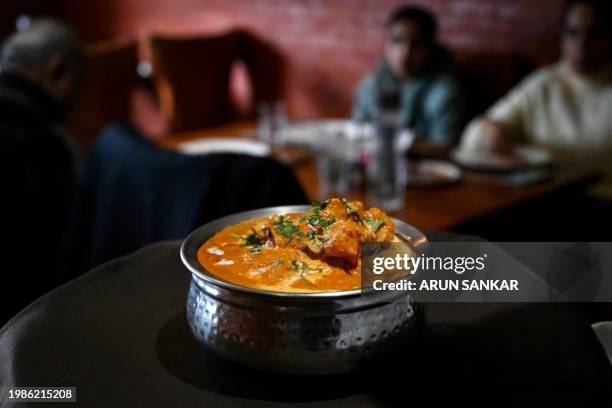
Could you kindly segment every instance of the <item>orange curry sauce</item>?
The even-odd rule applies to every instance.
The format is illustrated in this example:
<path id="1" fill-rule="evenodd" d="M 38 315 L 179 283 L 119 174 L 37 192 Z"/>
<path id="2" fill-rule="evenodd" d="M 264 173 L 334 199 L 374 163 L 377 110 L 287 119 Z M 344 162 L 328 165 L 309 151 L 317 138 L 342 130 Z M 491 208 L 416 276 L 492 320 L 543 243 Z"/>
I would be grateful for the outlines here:
<path id="1" fill-rule="evenodd" d="M 381 242 L 394 240 L 395 226 L 383 211 L 375 208 L 365 210 L 360 202 L 349 202 L 343 199 L 334 198 L 322 203 L 314 203 L 310 210 L 302 214 L 287 214 L 253 219 L 223 228 L 198 249 L 198 260 L 207 271 L 221 279 L 244 287 L 283 292 L 322 292 L 358 289 L 361 285 L 359 250 L 359 242 Z"/>

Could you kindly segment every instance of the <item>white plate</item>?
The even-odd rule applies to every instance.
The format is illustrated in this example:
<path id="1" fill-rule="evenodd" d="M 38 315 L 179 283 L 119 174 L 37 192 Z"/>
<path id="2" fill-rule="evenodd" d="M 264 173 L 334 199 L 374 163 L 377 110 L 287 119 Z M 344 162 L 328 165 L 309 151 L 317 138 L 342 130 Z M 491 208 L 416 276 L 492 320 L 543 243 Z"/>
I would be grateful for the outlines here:
<path id="1" fill-rule="evenodd" d="M 456 182 L 461 179 L 461 171 L 459 167 L 449 162 L 434 160 L 421 160 L 417 162 L 411 163 L 408 172 L 407 182 L 408 186 L 417 187 L 435 186 L 448 184 Z"/>
<path id="2" fill-rule="evenodd" d="M 304 145 L 309 147 L 318 148 L 335 144 L 337 140 L 342 139 L 349 141 L 364 141 L 373 138 L 375 134 L 373 125 L 368 123 L 362 123 L 347 119 L 320 119 L 318 120 L 303 120 L 291 123 L 284 129 L 285 137 L 287 142 L 294 144 Z"/>
<path id="3" fill-rule="evenodd" d="M 549 152 L 541 148 L 523 145 L 516 147 L 512 155 L 502 155 L 491 153 L 467 150 L 454 149 L 451 153 L 451 157 L 455 162 L 464 167 L 475 170 L 490 171 L 509 171 L 532 167 L 538 167 L 548 165 L 552 162 L 552 157 Z"/>
<path id="4" fill-rule="evenodd" d="M 285 130 L 285 136 L 287 141 L 292 143 L 313 146 L 318 145 L 337 134 L 343 134 L 353 121 L 342 119 L 330 119 L 328 120 L 308 120 L 300 121 L 289 124 Z"/>
<path id="5" fill-rule="evenodd" d="M 215 153 L 238 153 L 261 157 L 270 155 L 270 148 L 267 144 L 257 141 L 226 137 L 228 138 L 205 138 L 182 143 L 177 146 L 179 152 L 190 155 L 201 155 Z"/>

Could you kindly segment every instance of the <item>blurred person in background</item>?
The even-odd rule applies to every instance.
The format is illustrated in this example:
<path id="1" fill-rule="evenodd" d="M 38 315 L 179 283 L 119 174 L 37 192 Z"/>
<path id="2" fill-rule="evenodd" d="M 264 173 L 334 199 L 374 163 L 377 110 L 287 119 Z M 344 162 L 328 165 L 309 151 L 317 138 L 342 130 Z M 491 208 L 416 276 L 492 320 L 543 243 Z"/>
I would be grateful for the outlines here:
<path id="1" fill-rule="evenodd" d="M 564 12 L 561 52 L 562 56 L 558 63 L 539 70 L 528 77 L 499 101 L 481 118 L 475 120 L 467 127 L 461 142 L 461 148 L 481 152 L 508 153 L 516 143 L 532 143 L 548 149 L 558 162 L 593 168 L 602 172 L 607 180 L 597 186 L 594 192 L 600 197 L 612 198 L 612 2 L 608 0 L 573 0 L 568 2 Z"/>
<path id="2" fill-rule="evenodd" d="M 381 110 L 394 109 L 398 114 L 399 126 L 412 129 L 417 137 L 436 144 L 449 145 L 457 141 L 464 124 L 464 116 L 462 98 L 459 83 L 454 74 L 454 65 L 449 51 L 437 43 L 437 24 L 434 16 L 429 11 L 419 8 L 406 6 L 397 9 L 389 16 L 385 26 L 384 58 L 373 73 L 369 74 L 359 85 L 352 113 L 353 119 L 360 121 L 373 121 Z"/>
<path id="3" fill-rule="evenodd" d="M 5 243 L 2 250 L 2 300 L 0 304 L 0 325 L 33 299 L 57 285 L 72 207 L 78 187 L 80 154 L 72 140 L 61 127 L 73 104 L 80 80 L 82 59 L 77 36 L 71 28 L 58 21 L 42 19 L 33 21 L 25 28 L 11 35 L 5 40 L 0 55 L 0 175 L 3 192 L 1 222 Z"/>

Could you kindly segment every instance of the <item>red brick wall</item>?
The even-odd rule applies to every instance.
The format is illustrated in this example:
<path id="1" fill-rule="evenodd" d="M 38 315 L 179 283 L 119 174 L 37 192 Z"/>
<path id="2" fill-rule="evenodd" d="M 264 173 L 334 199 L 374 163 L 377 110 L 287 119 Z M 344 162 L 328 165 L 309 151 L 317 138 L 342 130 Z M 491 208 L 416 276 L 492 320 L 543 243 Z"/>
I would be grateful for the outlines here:
<path id="1" fill-rule="evenodd" d="M 345 115 L 350 106 L 353 90 L 360 78 L 371 69 L 380 55 L 382 36 L 381 27 L 389 11 L 402 2 L 394 0 L 91 0 L 57 0 L 57 13 L 75 25 L 87 40 L 97 40 L 128 33 L 139 34 L 153 31 L 175 33 L 201 33 L 216 32 L 233 27 L 247 28 L 276 47 L 287 61 L 288 69 L 287 82 L 289 110 L 293 116 Z M 556 47 L 562 0 L 421 0 L 411 2 L 429 7 L 439 16 L 442 40 L 453 47 L 511 53 L 518 52 L 541 60 L 554 58 Z"/>

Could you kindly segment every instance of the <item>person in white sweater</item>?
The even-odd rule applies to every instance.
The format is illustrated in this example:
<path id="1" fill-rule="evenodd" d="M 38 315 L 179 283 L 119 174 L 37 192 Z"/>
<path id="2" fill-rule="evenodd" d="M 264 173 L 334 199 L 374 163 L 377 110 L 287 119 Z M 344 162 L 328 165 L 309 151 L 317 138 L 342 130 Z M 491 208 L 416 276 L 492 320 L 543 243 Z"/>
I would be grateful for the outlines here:
<path id="1" fill-rule="evenodd" d="M 541 69 L 530 75 L 486 112 L 485 117 L 477 118 L 468 125 L 462 137 L 461 148 L 481 152 L 508 152 L 515 143 L 531 143 L 547 148 L 558 162 L 596 169 L 604 175 L 604 182 L 599 185 L 596 192 L 612 199 L 612 21 L 610 0 L 574 0 L 569 2 L 565 10 L 562 43 L 562 58 L 558 63 Z"/>

